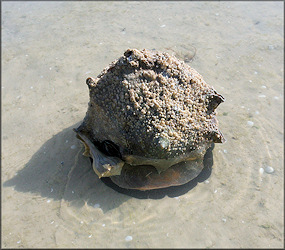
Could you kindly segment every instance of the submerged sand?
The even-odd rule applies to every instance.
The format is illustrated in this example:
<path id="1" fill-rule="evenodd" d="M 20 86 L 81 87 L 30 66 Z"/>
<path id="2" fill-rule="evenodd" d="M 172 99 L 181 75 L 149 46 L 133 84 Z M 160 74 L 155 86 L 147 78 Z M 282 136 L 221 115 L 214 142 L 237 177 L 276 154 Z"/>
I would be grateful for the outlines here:
<path id="1" fill-rule="evenodd" d="M 265 248 L 282 247 L 284 243 L 284 195 L 283 130 L 284 126 L 283 93 L 284 65 L 283 2 L 277 2 L 73 2 L 3 2 L 2 7 L 2 203 L 2 248 L 178 248 Z M 146 48 L 170 52 L 188 63 L 200 73 L 208 84 L 212 86 L 227 99 L 218 109 L 219 126 L 227 140 L 226 144 L 217 144 L 205 162 L 207 168 L 197 180 L 184 186 L 149 192 L 126 192 L 98 179 L 92 169 L 89 159 L 83 156 L 83 148 L 72 129 L 80 124 L 85 115 L 89 98 L 85 81 L 87 77 L 98 75 L 109 63 L 120 56 L 128 48 Z"/>

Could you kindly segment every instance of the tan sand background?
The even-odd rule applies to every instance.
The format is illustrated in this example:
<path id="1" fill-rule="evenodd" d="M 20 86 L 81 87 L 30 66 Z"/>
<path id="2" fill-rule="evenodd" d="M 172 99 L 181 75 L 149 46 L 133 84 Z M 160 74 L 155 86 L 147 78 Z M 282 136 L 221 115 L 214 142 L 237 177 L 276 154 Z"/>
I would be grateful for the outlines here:
<path id="1" fill-rule="evenodd" d="M 284 61 L 283 2 L 76 2 L 2 2 L 2 80 L 1 92 L 2 102 L 2 152 L 1 156 L 2 176 L 2 248 L 81 248 L 85 247 L 98 248 L 138 248 L 180 248 L 260 248 L 283 247 L 284 241 L 284 158 L 283 154 L 284 128 Z M 218 118 L 221 130 L 227 139 L 226 144 L 215 145 L 209 165 L 211 169 L 205 176 L 194 183 L 175 188 L 150 192 L 123 192 L 98 179 L 91 168 L 89 159 L 82 156 L 83 150 L 72 129 L 80 123 L 85 115 L 89 98 L 85 79 L 90 76 L 96 77 L 104 67 L 123 54 L 127 48 L 144 48 L 168 51 L 189 62 L 227 101 L 218 107 Z M 274 173 L 261 172 L 269 167 L 274 168 Z"/>

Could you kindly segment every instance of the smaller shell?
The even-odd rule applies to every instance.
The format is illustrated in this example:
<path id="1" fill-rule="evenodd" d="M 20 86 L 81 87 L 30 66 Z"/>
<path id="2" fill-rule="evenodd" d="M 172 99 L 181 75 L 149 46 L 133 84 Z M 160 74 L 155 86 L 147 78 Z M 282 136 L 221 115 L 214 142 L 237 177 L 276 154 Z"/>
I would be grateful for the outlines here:
<path id="1" fill-rule="evenodd" d="M 260 168 L 259 171 L 260 174 L 262 175 L 264 172 L 264 168 Z"/>
<path id="2" fill-rule="evenodd" d="M 265 172 L 269 174 L 271 174 L 275 171 L 274 170 L 272 167 L 268 166 L 265 168 Z"/>
<path id="3" fill-rule="evenodd" d="M 128 241 L 132 241 L 133 237 L 132 239 L 132 236 L 126 236 L 125 241 L 130 242 Z"/>

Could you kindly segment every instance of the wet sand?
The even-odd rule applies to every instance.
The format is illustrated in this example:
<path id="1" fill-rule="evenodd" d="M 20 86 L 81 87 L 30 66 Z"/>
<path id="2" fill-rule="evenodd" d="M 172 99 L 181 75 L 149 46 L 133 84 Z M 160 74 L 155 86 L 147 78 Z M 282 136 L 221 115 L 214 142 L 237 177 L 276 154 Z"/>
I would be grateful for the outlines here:
<path id="1" fill-rule="evenodd" d="M 2 7 L 2 196 L 2 248 L 196 248 L 281 248 L 284 244 L 284 132 L 284 61 L 283 2 L 72 2 L 3 2 Z M 128 48 L 145 48 L 167 51 L 186 61 L 201 74 L 209 85 L 213 85 L 227 100 L 217 108 L 220 128 L 227 140 L 226 144 L 216 144 L 205 160 L 205 170 L 196 180 L 182 186 L 149 192 L 127 191 L 117 188 L 107 180 L 99 180 L 92 169 L 89 159 L 83 156 L 83 148 L 72 129 L 78 126 L 87 112 L 88 90 L 85 81 L 87 77 L 95 77 L 112 61 L 118 58 Z"/>

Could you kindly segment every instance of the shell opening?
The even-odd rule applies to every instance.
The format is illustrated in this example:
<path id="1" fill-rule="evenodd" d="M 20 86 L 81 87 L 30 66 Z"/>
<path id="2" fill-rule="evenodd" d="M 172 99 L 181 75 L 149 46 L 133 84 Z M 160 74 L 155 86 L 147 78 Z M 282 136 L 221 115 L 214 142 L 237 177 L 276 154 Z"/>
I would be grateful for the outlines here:
<path id="1" fill-rule="evenodd" d="M 98 176 L 99 178 L 103 177 L 107 177 L 115 175 L 120 175 L 124 163 L 120 158 L 116 157 L 108 156 L 103 153 L 97 149 L 97 148 L 87 137 L 87 136 L 80 132 L 77 132 L 77 134 L 78 138 L 82 141 L 85 147 L 85 151 L 83 154 L 86 156 L 91 156 L 93 160 L 93 161 L 92 165 L 95 172 Z"/>

